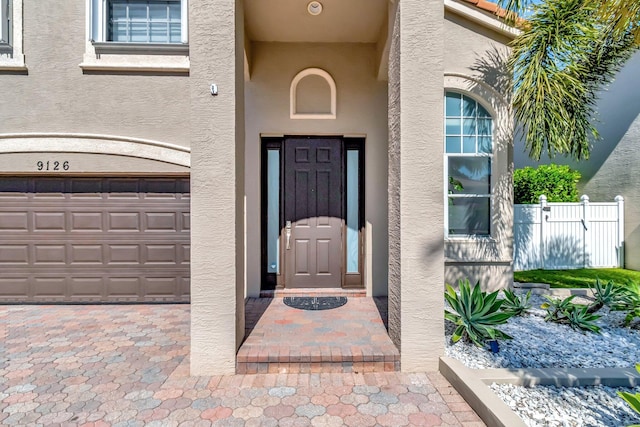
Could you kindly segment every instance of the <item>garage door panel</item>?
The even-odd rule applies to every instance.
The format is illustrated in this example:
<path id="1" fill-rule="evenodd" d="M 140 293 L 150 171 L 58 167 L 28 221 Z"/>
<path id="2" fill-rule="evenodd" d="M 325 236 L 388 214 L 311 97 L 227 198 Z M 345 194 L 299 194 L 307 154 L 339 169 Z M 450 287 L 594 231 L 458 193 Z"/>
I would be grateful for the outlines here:
<path id="1" fill-rule="evenodd" d="M 71 231 L 102 231 L 103 227 L 103 216 L 102 212 L 71 212 Z"/>
<path id="2" fill-rule="evenodd" d="M 29 296 L 29 282 L 28 278 L 21 276 L 12 276 L 11 275 L 0 278 L 0 299 L 15 301 L 18 300 L 27 300 Z"/>
<path id="3" fill-rule="evenodd" d="M 46 297 L 53 301 L 66 299 L 66 285 L 67 281 L 65 276 L 45 276 L 43 277 L 35 277 L 32 288 L 32 293 L 34 297 Z"/>
<path id="4" fill-rule="evenodd" d="M 33 265 L 37 266 L 45 264 L 54 264 L 63 265 L 67 264 L 66 249 L 66 245 L 44 244 L 35 244 L 33 252 Z"/>
<path id="5" fill-rule="evenodd" d="M 170 179 L 136 178 L 44 178 L 40 177 L 0 178 L 0 288 L 0 302 L 50 302 L 189 301 L 190 224 L 189 209 L 189 180 L 185 178 Z"/>
<path id="6" fill-rule="evenodd" d="M 108 264 L 114 264 L 118 265 L 127 264 L 132 264 L 136 265 L 141 263 L 140 250 L 140 246 L 136 244 L 108 244 L 108 255 L 107 259 Z"/>
<path id="7" fill-rule="evenodd" d="M 111 298 L 130 298 L 137 299 L 139 296 L 140 277 L 105 277 L 107 295 Z"/>
<path id="8" fill-rule="evenodd" d="M 0 212 L 0 230 L 4 232 L 8 232 L 12 231 L 17 232 L 24 232 L 28 231 L 28 212 Z"/>
<path id="9" fill-rule="evenodd" d="M 149 244 L 145 246 L 145 264 L 155 264 L 176 265 L 176 246 L 172 244 Z"/>
<path id="10" fill-rule="evenodd" d="M 0 247 L 0 264 L 9 265 L 29 265 L 29 245 L 25 244 L 2 244 Z"/>
<path id="11" fill-rule="evenodd" d="M 87 264 L 102 265 L 104 260 L 103 245 L 98 245 L 76 244 L 71 244 L 71 252 L 69 262 L 70 265 L 83 264 Z"/>
<path id="12" fill-rule="evenodd" d="M 139 214 L 136 212 L 108 212 L 109 220 L 109 227 L 108 231 L 135 231 L 139 230 L 140 226 L 139 221 Z"/>
<path id="13" fill-rule="evenodd" d="M 144 231 L 176 231 L 178 228 L 177 221 L 177 217 L 175 212 L 147 212 L 144 214 L 145 218 L 145 224 Z"/>
<path id="14" fill-rule="evenodd" d="M 34 220 L 34 232 L 43 231 L 66 231 L 65 222 L 65 212 L 33 212 Z"/>
<path id="15" fill-rule="evenodd" d="M 103 278 L 99 277 L 71 277 L 70 282 L 69 291 L 72 301 L 84 301 L 102 299 L 104 287 Z"/>
<path id="16" fill-rule="evenodd" d="M 175 298 L 177 289 L 177 277 L 147 277 L 143 279 L 143 294 L 149 297 L 170 297 Z"/>
<path id="17" fill-rule="evenodd" d="M 179 250 L 181 251 L 179 259 L 181 260 L 181 263 L 185 263 L 189 264 L 190 262 L 190 245 L 186 244 L 182 244 L 184 245 L 180 245 Z"/>

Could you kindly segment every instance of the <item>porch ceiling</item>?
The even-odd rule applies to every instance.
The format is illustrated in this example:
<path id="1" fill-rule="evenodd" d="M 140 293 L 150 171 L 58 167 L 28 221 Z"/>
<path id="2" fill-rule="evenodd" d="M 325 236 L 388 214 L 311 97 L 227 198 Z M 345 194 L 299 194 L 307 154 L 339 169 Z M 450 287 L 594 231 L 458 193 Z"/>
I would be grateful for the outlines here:
<path id="1" fill-rule="evenodd" d="M 247 34 L 251 41 L 276 42 L 324 42 L 377 43 L 380 38 L 382 28 L 386 23 L 388 0 L 320 0 L 324 10 L 320 15 L 312 16 L 307 11 L 307 5 L 310 0 L 245 0 L 245 22 Z"/>

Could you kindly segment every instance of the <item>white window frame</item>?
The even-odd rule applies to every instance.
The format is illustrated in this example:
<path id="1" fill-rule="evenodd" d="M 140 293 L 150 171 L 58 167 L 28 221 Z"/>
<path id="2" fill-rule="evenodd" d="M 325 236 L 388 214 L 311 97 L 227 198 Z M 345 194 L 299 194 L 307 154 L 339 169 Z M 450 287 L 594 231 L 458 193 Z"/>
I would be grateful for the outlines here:
<path id="1" fill-rule="evenodd" d="M 86 0 L 86 33 L 85 52 L 82 63 L 78 66 L 85 71 L 121 71 L 167 73 L 188 73 L 190 67 L 188 37 L 188 0 L 181 0 L 181 43 L 148 43 L 114 42 L 106 41 L 108 12 L 108 0 Z"/>
<path id="2" fill-rule="evenodd" d="M 27 71 L 23 51 L 23 0 L 0 0 L 0 71 Z"/>
<path id="3" fill-rule="evenodd" d="M 11 0 L 0 0 L 0 44 L 10 46 L 10 29 L 13 19 L 12 21 L 10 13 L 11 5 Z"/>
<path id="4" fill-rule="evenodd" d="M 493 223 L 492 219 L 493 211 L 493 194 L 494 184 L 492 179 L 495 175 L 494 167 L 495 133 L 495 118 L 489 111 L 480 101 L 466 93 L 455 90 L 446 90 L 444 94 L 444 115 L 443 119 L 444 137 L 444 181 L 445 231 L 445 237 L 451 239 L 487 238 L 491 238 L 493 229 Z M 461 95 L 461 109 L 464 104 L 465 97 L 476 102 L 477 106 L 481 106 L 486 110 L 488 114 L 487 118 L 491 118 L 491 149 L 489 153 L 480 152 L 478 148 L 479 135 L 477 126 L 478 120 L 477 111 L 475 117 L 460 115 L 461 121 L 461 133 L 460 135 L 461 151 L 464 151 L 464 118 L 473 118 L 476 122 L 476 129 L 474 135 L 476 139 L 476 149 L 474 153 L 447 153 L 447 137 L 452 135 L 447 133 L 447 118 L 453 117 L 447 115 L 446 108 L 446 97 L 448 93 Z M 462 194 L 449 194 L 449 159 L 454 157 L 465 158 L 489 158 L 489 192 L 481 194 L 466 193 Z M 489 203 L 488 224 L 488 234 L 460 234 L 450 233 L 449 220 L 449 213 L 450 199 L 455 199 L 458 198 L 462 199 L 475 198 L 487 198 Z"/>
<path id="5" fill-rule="evenodd" d="M 108 12 L 109 0 L 88 0 L 89 16 L 89 20 L 88 25 L 90 26 L 88 33 L 91 41 L 99 43 L 116 43 L 111 41 L 107 40 L 108 26 Z M 188 0 L 181 0 L 181 44 L 188 44 Z M 162 45 L 174 45 L 177 43 L 162 43 Z M 139 43 L 146 45 L 151 45 L 154 43 Z M 127 43 L 131 45 L 136 43 Z"/>

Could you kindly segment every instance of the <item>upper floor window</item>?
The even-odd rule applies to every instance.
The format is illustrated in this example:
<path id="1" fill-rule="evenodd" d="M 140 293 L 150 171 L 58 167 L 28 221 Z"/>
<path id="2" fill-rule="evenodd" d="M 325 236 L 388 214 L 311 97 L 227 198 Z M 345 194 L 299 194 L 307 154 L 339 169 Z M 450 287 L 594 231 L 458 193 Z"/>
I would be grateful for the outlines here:
<path id="1" fill-rule="evenodd" d="M 92 0 L 92 29 L 91 33 L 93 42 L 129 43 L 134 44 L 186 44 L 188 40 L 187 15 L 187 0 Z"/>
<path id="2" fill-rule="evenodd" d="M 181 5 L 179 0 L 169 1 L 146 1 L 124 0 L 113 0 L 109 2 L 108 21 L 108 41 L 120 42 L 149 43 L 181 43 Z"/>
<path id="3" fill-rule="evenodd" d="M 0 72 L 9 71 L 24 71 L 27 69 L 23 50 L 23 0 L 0 0 Z"/>
<path id="4" fill-rule="evenodd" d="M 454 92 L 446 92 L 445 97 L 445 165 L 447 196 L 447 228 L 449 236 L 469 236 L 473 235 L 486 236 L 490 235 L 491 212 L 491 178 L 493 143 L 493 120 L 485 108 L 471 97 Z"/>
<path id="5" fill-rule="evenodd" d="M 11 0 L 0 0 L 0 54 L 4 51 L 10 50 L 11 18 Z"/>

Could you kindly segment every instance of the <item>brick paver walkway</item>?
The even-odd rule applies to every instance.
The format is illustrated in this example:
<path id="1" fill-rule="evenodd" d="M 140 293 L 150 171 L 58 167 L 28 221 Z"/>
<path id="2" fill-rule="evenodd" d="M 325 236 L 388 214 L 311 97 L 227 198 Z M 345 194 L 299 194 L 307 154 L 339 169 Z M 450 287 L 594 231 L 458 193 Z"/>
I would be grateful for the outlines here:
<path id="1" fill-rule="evenodd" d="M 395 371 L 400 369 L 400 354 L 390 338 L 384 325 L 387 316 L 383 308 L 383 315 L 378 311 L 387 305 L 387 298 L 369 298 L 359 297 L 349 299 L 345 305 L 331 310 L 302 310 L 286 306 L 281 298 L 249 298 L 246 303 L 247 323 L 247 337 L 238 352 L 237 361 L 238 373 L 297 373 L 342 372 L 346 373 Z"/>
<path id="2" fill-rule="evenodd" d="M 364 373 L 321 373 L 269 374 L 199 377 L 188 377 L 189 327 L 189 305 L 136 305 L 132 306 L 0 306 L 0 424 L 4 425 L 171 426 L 205 426 L 214 425 L 237 426 L 375 426 L 434 425 L 483 426 L 478 417 L 440 374 Z"/>

